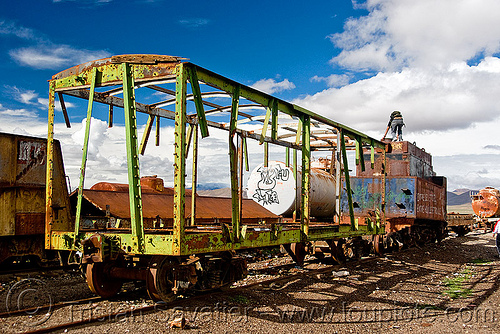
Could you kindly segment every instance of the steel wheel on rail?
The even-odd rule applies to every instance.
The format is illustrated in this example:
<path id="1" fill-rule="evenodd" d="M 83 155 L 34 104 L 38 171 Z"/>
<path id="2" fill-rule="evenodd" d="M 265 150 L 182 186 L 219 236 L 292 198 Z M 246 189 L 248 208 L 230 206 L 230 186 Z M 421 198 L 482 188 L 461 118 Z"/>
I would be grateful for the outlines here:
<path id="1" fill-rule="evenodd" d="M 156 256 L 151 259 L 146 283 L 148 294 L 153 301 L 160 301 L 169 302 L 175 300 L 176 296 L 174 292 L 175 282 L 175 267 L 179 265 L 178 261 L 176 261 L 165 256 Z"/>
<path id="2" fill-rule="evenodd" d="M 114 278 L 109 275 L 109 270 L 111 265 L 106 263 L 96 262 L 87 265 L 86 270 L 86 277 L 87 283 L 91 291 L 95 293 L 103 298 L 110 298 L 114 296 L 121 290 L 122 284 L 122 280 Z"/>

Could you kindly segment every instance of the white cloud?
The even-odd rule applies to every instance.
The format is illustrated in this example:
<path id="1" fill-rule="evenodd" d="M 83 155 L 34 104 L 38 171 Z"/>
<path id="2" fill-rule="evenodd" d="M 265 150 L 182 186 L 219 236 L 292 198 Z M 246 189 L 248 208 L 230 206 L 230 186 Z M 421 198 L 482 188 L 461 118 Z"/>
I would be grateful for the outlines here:
<path id="1" fill-rule="evenodd" d="M 106 51 L 94 51 L 82 49 L 77 49 L 67 45 L 37 45 L 37 46 L 15 49 L 9 52 L 10 56 L 21 65 L 32 67 L 38 69 L 63 69 L 72 65 L 84 63 L 88 61 L 108 57 L 111 55 Z"/>
<path id="2" fill-rule="evenodd" d="M 41 34 L 32 29 L 20 26 L 12 22 L 2 20 L 0 23 L 0 35 L 9 36 L 14 36 L 23 40 L 34 43 L 33 45 L 21 48 L 13 49 L 8 52 L 11 58 L 21 65 L 31 67 L 37 69 L 60 69 L 93 60 L 111 56 L 109 52 L 102 50 L 95 50 L 79 49 L 68 45 L 60 44 L 55 44 Z M 105 1 L 96 1 L 99 2 L 107 2 Z"/>
<path id="3" fill-rule="evenodd" d="M 350 76 L 345 74 L 340 75 L 334 74 L 331 75 L 327 77 L 321 77 L 316 75 L 309 80 L 312 82 L 326 82 L 328 87 L 339 87 L 344 86 L 348 84 L 350 80 Z"/>
<path id="4" fill-rule="evenodd" d="M 2 117 L 2 122 L 6 122 L 6 117 L 25 118 L 35 118 L 37 117 L 37 113 L 23 108 L 21 109 L 13 109 L 5 108 L 1 103 L 0 106 L 0 114 Z"/>
<path id="5" fill-rule="evenodd" d="M 269 94 L 274 94 L 272 93 L 280 92 L 286 90 L 290 90 L 295 88 L 295 84 L 287 79 L 282 80 L 284 81 L 278 82 L 273 79 L 262 79 L 253 84 L 252 87 L 259 90 Z"/>
<path id="6" fill-rule="evenodd" d="M 179 24 L 188 28 L 193 29 L 199 28 L 208 25 L 210 22 L 210 20 L 203 18 L 191 18 L 189 19 L 183 19 L 178 21 Z"/>
<path id="7" fill-rule="evenodd" d="M 390 112 L 397 109 L 402 111 L 407 127 L 406 131 L 412 133 L 422 133 L 428 131 L 444 131 L 467 128 L 476 123 L 494 121 L 500 114 L 500 106 L 495 92 L 500 91 L 500 58 L 488 57 L 476 66 L 470 66 L 464 63 L 455 63 L 439 70 L 430 71 L 420 68 L 406 68 L 399 72 L 380 72 L 376 76 L 339 88 L 332 88 L 293 102 L 363 131 L 384 130 Z"/>
<path id="8" fill-rule="evenodd" d="M 41 98 L 38 93 L 33 90 L 26 89 L 15 86 L 4 85 L 5 90 L 6 94 L 10 96 L 15 100 L 23 104 L 36 107 L 40 109 L 47 110 L 49 105 L 49 98 Z M 74 104 L 70 102 L 65 102 L 66 108 L 70 108 L 74 107 Z M 55 106 L 56 110 L 61 110 L 60 103 L 55 102 Z"/>
<path id="9" fill-rule="evenodd" d="M 368 0 L 362 4 L 354 3 L 355 7 L 367 9 L 369 14 L 346 21 L 343 32 L 329 36 L 331 40 L 341 51 L 331 59 L 331 65 L 346 69 L 349 73 L 358 72 L 377 73 L 371 77 L 337 88 L 333 87 L 293 102 L 379 138 L 383 136 L 391 110 L 401 110 L 407 126 L 404 130 L 405 140 L 414 141 L 435 156 L 435 169 L 439 174 L 447 176 L 450 188 L 468 187 L 479 188 L 489 185 L 500 187 L 497 165 L 498 156 L 490 154 L 497 152 L 500 142 L 496 135 L 500 126 L 500 107 L 497 96 L 500 91 L 500 59 L 497 54 L 500 50 L 500 2 L 493 0 L 442 0 Z M 325 80 L 329 77 L 318 76 L 312 80 Z"/>
<path id="10" fill-rule="evenodd" d="M 439 65 L 472 59 L 478 55 L 489 56 L 500 50 L 500 28 L 497 23 L 500 15 L 500 2 L 493 0 L 443 0 L 439 1 L 429 0 L 368 0 L 365 7 L 370 11 L 369 15 L 351 19 L 346 22 L 344 32 L 331 35 L 330 40 L 343 51 L 337 56 L 332 58 L 332 62 L 348 68 L 360 70 L 396 70 L 408 65 L 415 66 Z"/>
<path id="11" fill-rule="evenodd" d="M 35 34 L 35 32 L 31 29 L 17 26 L 15 23 L 4 20 L 0 20 L 0 35 L 12 35 L 25 40 L 42 41 L 43 39 Z"/>

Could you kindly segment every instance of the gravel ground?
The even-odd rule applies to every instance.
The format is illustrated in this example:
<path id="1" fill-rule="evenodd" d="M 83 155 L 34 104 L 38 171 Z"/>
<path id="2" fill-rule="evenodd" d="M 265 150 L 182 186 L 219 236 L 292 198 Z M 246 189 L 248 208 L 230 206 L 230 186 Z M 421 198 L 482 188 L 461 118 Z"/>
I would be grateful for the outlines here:
<path id="1" fill-rule="evenodd" d="M 499 281 L 500 271 L 492 233 L 471 233 L 463 238 L 448 238 L 441 243 L 347 264 L 343 267 L 336 266 L 321 273 L 312 273 L 265 285 L 256 285 L 242 290 L 236 287 L 225 292 L 188 299 L 178 307 L 157 306 L 157 311 L 144 314 L 122 315 L 78 328 L 69 328 L 64 332 L 77 333 L 122 333 L 178 331 L 197 333 L 289 333 L 294 330 L 303 333 L 327 332 L 332 333 L 359 333 L 369 331 L 441 333 L 500 333 Z M 69 306 L 54 310 L 49 319 L 44 319 L 45 311 L 30 316 L 12 316 L 0 319 L 0 332 L 16 333 L 79 319 L 85 317 L 151 304 L 144 296 L 145 290 L 129 285 L 117 299 Z M 43 292 L 37 302 L 50 296 L 54 302 L 92 296 L 80 276 L 67 274 L 60 277 L 34 277 L 41 282 Z M 0 294 L 0 310 L 5 311 L 5 300 L 13 299 L 9 292 L 17 281 L 16 276 L 2 279 L 3 290 Z M 271 269 L 268 273 L 257 272 L 246 280 L 252 282 L 282 274 Z M 170 322 L 182 314 L 187 321 L 186 329 L 170 329 Z M 253 266 L 260 268 L 288 262 L 288 258 L 273 258 Z M 293 267 L 285 271 L 300 273 L 307 270 Z M 315 263 L 309 267 L 328 268 L 324 265 Z M 44 321 L 39 325 L 32 324 Z"/>

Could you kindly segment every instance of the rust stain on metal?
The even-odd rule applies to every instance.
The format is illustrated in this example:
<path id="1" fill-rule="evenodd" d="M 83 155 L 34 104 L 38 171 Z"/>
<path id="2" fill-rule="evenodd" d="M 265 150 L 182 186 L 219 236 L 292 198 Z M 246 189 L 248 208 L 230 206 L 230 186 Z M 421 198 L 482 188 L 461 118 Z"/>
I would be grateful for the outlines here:
<path id="1" fill-rule="evenodd" d="M 97 184 L 90 189 L 83 191 L 84 199 L 100 210 L 106 213 L 106 206 L 109 206 L 109 212 L 112 216 L 125 219 L 130 217 L 128 185 L 103 182 Z M 174 196 L 172 188 L 163 188 L 163 182 L 158 178 L 141 178 L 143 210 L 143 216 L 147 219 L 154 219 L 158 217 L 164 219 L 173 219 L 173 214 Z M 232 205 L 231 198 L 227 198 L 200 196 L 196 196 L 196 219 L 199 220 L 213 223 L 214 219 L 218 219 L 222 221 L 231 220 L 232 216 Z M 279 217 L 275 215 L 252 200 L 248 199 L 244 199 L 242 216 L 244 220 L 257 222 L 261 220 L 277 220 Z M 191 192 L 186 190 L 186 218 L 191 217 Z M 77 196 L 76 191 L 71 196 Z M 163 191 L 156 190 L 161 187 Z"/>
<path id="2" fill-rule="evenodd" d="M 149 71 L 152 77 L 153 72 L 161 72 L 162 64 L 178 63 L 179 61 L 187 59 L 181 57 L 161 55 L 136 54 L 138 55 L 119 55 L 108 58 L 105 58 L 88 62 L 71 67 L 52 76 L 53 80 L 61 79 L 75 75 L 79 75 L 88 71 L 95 67 L 99 67 L 112 64 L 127 63 L 137 64 L 160 65 L 157 67 L 152 66 Z M 171 68 L 171 65 L 166 67 Z"/>

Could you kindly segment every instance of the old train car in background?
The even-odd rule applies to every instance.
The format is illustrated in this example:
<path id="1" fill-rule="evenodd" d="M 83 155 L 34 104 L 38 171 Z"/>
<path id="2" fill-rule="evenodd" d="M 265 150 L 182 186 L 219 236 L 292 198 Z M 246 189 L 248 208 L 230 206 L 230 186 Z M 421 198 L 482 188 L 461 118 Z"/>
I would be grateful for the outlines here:
<path id="1" fill-rule="evenodd" d="M 495 225 L 493 224 L 500 219 L 500 191 L 492 187 L 485 187 L 477 192 L 471 193 L 471 202 L 472 208 L 474 212 L 477 217 L 477 221 L 478 225 L 488 227 L 486 228 L 491 228 Z"/>
<path id="2" fill-rule="evenodd" d="M 373 216 L 373 211 L 383 202 L 385 206 L 386 228 L 387 235 L 374 246 L 381 249 L 394 250 L 420 243 L 442 240 L 446 235 L 446 207 L 447 199 L 446 178 L 442 176 L 436 176 L 432 164 L 432 156 L 424 150 L 407 141 L 387 143 L 386 152 L 386 169 L 387 177 L 385 183 L 370 165 L 381 166 L 384 162 L 382 152 L 378 151 L 374 159 L 370 160 L 369 152 L 365 152 L 364 165 L 357 165 L 356 176 L 350 178 L 355 215 L 362 217 L 368 217 Z M 348 203 L 345 195 L 343 203 Z"/>
<path id="3" fill-rule="evenodd" d="M 45 222 L 46 209 L 45 205 L 47 154 L 47 139 L 4 133 L 0 133 L 0 265 L 4 268 L 11 264 L 21 265 L 25 264 L 38 265 L 53 265 L 66 264 L 68 252 L 45 250 L 44 244 Z M 58 141 L 54 141 L 53 177 L 56 181 L 54 185 L 59 196 L 54 199 L 53 206 L 57 214 L 69 218 L 69 207 L 68 194 L 60 145 Z"/>
<path id="4" fill-rule="evenodd" d="M 381 148 L 379 149 L 372 160 L 371 152 L 365 151 L 363 162 L 356 164 L 356 176 L 350 176 L 349 181 L 351 192 L 351 205 L 356 222 L 380 219 L 380 207 L 385 206 L 385 230 L 387 235 L 375 237 L 374 246 L 377 252 L 392 251 L 417 244 L 442 240 L 446 234 L 447 219 L 446 212 L 446 177 L 437 176 L 433 169 L 431 155 L 410 142 L 388 142 L 385 151 L 385 181 L 380 173 L 384 159 Z M 337 193 L 341 193 L 340 213 L 339 220 L 349 219 L 350 204 L 346 184 L 346 178 L 342 177 L 339 181 L 335 180 L 335 173 L 330 169 L 335 167 L 329 158 L 319 158 L 311 169 L 311 190 L 310 203 L 312 216 L 333 218 L 335 210 L 335 202 L 331 200 Z M 294 181 L 280 183 L 275 189 L 281 199 L 279 203 L 261 200 L 258 182 L 261 182 L 261 172 L 262 166 L 258 166 L 252 173 L 249 184 L 249 195 L 276 214 L 290 216 L 300 201 L 300 174 L 297 189 Z M 276 174 L 288 167 L 282 163 L 273 161 L 272 166 L 277 169 Z M 335 186 L 341 182 L 342 188 Z"/>

